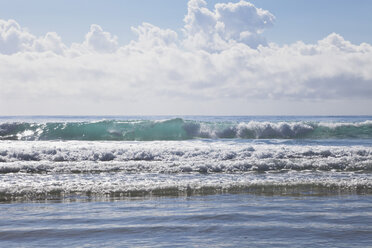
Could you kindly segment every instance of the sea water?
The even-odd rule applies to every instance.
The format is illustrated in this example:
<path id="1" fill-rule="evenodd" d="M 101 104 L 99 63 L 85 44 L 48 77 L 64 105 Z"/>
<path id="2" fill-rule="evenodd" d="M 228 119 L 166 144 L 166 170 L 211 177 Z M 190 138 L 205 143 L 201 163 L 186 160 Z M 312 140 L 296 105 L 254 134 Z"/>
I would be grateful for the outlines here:
<path id="1" fill-rule="evenodd" d="M 369 247 L 372 242 L 372 116 L 314 117 L 253 116 L 245 117 L 195 116 L 132 116 L 128 117 L 108 116 L 73 117 L 67 116 L 34 116 L 30 117 L 0 117 L 0 247 L 23 247 L 62 246 L 97 247 L 164 247 L 189 246 L 238 247 L 243 246 L 266 247 Z"/>

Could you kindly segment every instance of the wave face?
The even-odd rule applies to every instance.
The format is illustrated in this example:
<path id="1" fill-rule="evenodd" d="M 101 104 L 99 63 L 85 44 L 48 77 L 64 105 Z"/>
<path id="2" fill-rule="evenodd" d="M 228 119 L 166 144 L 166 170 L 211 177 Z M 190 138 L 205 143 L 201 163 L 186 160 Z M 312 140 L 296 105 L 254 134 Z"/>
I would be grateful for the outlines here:
<path id="1" fill-rule="evenodd" d="M 372 139 L 372 121 L 349 123 L 345 122 L 333 123 L 295 121 L 291 122 L 260 122 L 256 121 L 242 122 L 209 122 L 185 120 L 178 118 L 160 121 L 147 120 L 131 121 L 122 121 L 112 120 L 81 122 L 61 122 L 41 123 L 19 122 L 6 123 L 0 124 L 0 140 L 57 140 L 120 141 L 143 141 L 166 140 L 212 139 Z"/>

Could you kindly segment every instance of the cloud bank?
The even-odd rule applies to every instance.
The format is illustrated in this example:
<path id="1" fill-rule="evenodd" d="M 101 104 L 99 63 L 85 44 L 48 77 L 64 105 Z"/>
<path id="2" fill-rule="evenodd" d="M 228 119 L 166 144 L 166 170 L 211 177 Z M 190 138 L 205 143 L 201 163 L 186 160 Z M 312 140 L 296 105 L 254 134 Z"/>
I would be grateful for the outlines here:
<path id="1" fill-rule="evenodd" d="M 249 106 L 249 103 L 261 104 L 262 113 L 272 113 L 266 109 L 271 108 L 269 102 L 298 103 L 305 102 L 309 105 L 315 103 L 331 101 L 349 103 L 355 101 L 372 103 L 372 45 L 364 43 L 357 45 L 345 40 L 341 35 L 333 33 L 313 44 L 306 44 L 300 41 L 292 44 L 282 46 L 265 41 L 264 30 L 273 26 L 275 21 L 274 15 L 243 0 L 237 3 L 223 3 L 215 5 L 214 9 L 207 9 L 205 0 L 190 0 L 187 7 L 188 12 L 184 19 L 185 24 L 181 32 L 162 28 L 146 23 L 132 29 L 137 35 L 137 39 L 127 44 L 120 44 L 116 36 L 105 31 L 98 25 L 92 24 L 83 42 L 66 46 L 56 32 L 49 32 L 40 38 L 21 27 L 15 20 L 0 20 L 0 114 L 85 114 L 134 114 L 138 113 L 151 114 L 230 114 L 217 108 L 227 105 L 226 109 L 241 107 L 232 114 L 258 114 L 249 110 L 260 107 Z M 287 114 L 293 112 L 284 111 L 275 114 Z M 366 106 L 363 112 L 371 114 Z M 100 103 L 102 109 L 95 111 Z"/>

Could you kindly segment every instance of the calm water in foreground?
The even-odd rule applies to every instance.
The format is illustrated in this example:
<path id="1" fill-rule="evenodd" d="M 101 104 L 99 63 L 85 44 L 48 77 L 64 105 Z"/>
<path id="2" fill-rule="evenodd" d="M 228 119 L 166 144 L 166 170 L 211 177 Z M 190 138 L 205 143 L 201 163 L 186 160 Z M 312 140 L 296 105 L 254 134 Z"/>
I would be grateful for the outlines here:
<path id="1" fill-rule="evenodd" d="M 0 247 L 248 247 L 372 247 L 372 116 L 349 117 L 158 117 L 82 117 L 0 117 Z"/>
<path id="2" fill-rule="evenodd" d="M 0 246 L 5 247 L 113 247 L 176 247 L 180 246 L 199 247 L 371 247 L 372 235 L 372 197 L 363 195 L 323 196 L 300 197 L 290 196 L 263 196 L 248 194 L 223 194 L 204 196 L 152 198 L 144 199 L 131 199 L 112 201 L 28 203 L 4 204 L 0 205 L 1 216 L 0 221 Z"/>

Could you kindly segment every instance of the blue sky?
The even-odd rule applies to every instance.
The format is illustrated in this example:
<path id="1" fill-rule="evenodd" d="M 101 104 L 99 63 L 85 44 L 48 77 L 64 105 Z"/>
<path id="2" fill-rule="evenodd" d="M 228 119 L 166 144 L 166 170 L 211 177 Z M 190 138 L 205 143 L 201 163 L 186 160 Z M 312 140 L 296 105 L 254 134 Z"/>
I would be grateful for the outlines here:
<path id="1" fill-rule="evenodd" d="M 0 115 L 202 115 L 371 115 L 372 100 L 372 1 L 320 0 L 254 0 L 250 1 L 200 0 L 119 1 L 75 0 L 56 1 L 38 0 L 0 0 Z"/>
<path id="2" fill-rule="evenodd" d="M 91 24 L 99 24 L 105 29 L 119 37 L 121 43 L 125 43 L 134 38 L 134 34 L 130 30 L 130 26 L 137 26 L 144 22 L 148 22 L 163 28 L 169 28 L 179 31 L 183 25 L 183 17 L 187 12 L 187 0 L 138 0 L 134 1 L 120 0 L 69 0 L 59 1 L 37 0 L 30 1 L 20 0 L 1 0 L 0 19 L 14 19 L 23 26 L 28 28 L 32 33 L 41 35 L 52 30 L 61 35 L 65 43 L 79 42 L 84 39 L 83 35 L 88 29 Z M 314 42 L 331 33 L 335 32 L 354 43 L 368 42 L 372 44 L 372 0 L 361 0 L 355 1 L 345 0 L 254 0 L 250 1 L 257 7 L 268 10 L 276 16 L 275 26 L 264 33 L 268 40 L 281 44 L 286 44 L 301 40 L 307 43 Z M 207 5 L 212 8 L 217 2 L 230 2 L 225 0 L 209 0 Z"/>

